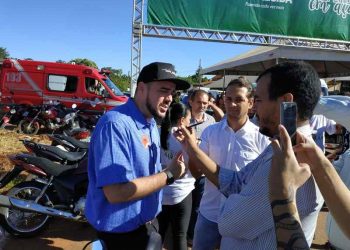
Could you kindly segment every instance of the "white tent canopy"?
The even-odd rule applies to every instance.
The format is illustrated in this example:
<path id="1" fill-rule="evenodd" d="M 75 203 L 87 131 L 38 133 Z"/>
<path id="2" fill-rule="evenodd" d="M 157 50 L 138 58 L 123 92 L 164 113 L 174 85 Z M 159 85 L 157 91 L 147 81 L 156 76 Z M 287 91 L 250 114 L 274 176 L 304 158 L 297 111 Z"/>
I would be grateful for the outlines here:
<path id="1" fill-rule="evenodd" d="M 205 85 L 205 87 L 213 89 L 221 89 L 226 87 L 230 81 L 239 77 L 238 75 L 227 75 L 218 80 L 214 81 L 209 84 Z M 254 82 L 256 81 L 257 76 L 245 76 L 249 81 L 253 83 Z"/>
<path id="2" fill-rule="evenodd" d="M 278 63 L 291 60 L 302 60 L 311 64 L 317 71 L 322 78 L 329 77 L 346 76 L 350 76 L 350 52 L 341 51 L 325 50 L 312 49 L 288 47 L 257 47 L 257 48 L 235 57 L 221 62 L 207 68 L 202 69 L 201 74 L 206 75 L 254 75 L 258 75 L 268 68 Z"/>

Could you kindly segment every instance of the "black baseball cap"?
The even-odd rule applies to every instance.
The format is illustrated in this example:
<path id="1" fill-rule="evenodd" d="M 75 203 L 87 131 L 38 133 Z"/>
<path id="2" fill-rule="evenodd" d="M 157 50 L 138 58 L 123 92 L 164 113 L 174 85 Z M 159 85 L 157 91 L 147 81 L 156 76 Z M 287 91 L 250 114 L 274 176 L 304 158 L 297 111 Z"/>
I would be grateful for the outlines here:
<path id="1" fill-rule="evenodd" d="M 176 86 L 176 90 L 185 90 L 191 87 L 190 86 L 190 85 L 187 81 L 176 78 L 175 72 L 176 73 L 174 65 L 173 65 L 169 63 L 158 62 L 154 62 L 152 63 L 147 65 L 143 67 L 141 71 L 137 80 L 137 83 L 142 82 L 147 83 L 155 81 L 168 81 L 173 82 Z"/>

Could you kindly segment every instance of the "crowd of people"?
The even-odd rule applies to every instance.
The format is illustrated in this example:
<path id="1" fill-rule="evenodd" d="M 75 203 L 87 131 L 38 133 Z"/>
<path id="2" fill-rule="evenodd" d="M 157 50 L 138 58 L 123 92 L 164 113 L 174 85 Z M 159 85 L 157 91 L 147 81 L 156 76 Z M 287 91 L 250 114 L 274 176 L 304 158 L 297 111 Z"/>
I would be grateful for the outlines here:
<path id="1" fill-rule="evenodd" d="M 325 200 L 332 214 L 342 230 L 349 238 L 350 192 L 338 175 L 331 162 L 324 156 L 325 133 L 341 133 L 341 122 L 331 120 L 322 115 L 313 115 L 321 95 L 321 84 L 317 73 L 310 65 L 303 62 L 287 62 L 274 66 L 260 74 L 255 88 L 246 78 L 240 77 L 231 81 L 217 100 L 212 100 L 210 94 L 201 89 L 192 90 L 186 103 L 181 103 L 176 92 L 190 88 L 190 84 L 177 78 L 173 64 L 156 62 L 143 67 L 138 78 L 135 97 L 129 99 L 127 103 L 108 112 L 99 120 L 91 139 L 89 154 L 89 184 L 86 208 L 86 217 L 95 230 L 105 249 L 161 249 L 167 236 L 170 232 L 171 249 L 186 249 L 190 245 L 194 250 L 229 249 L 308 249 L 311 245 L 316 227 L 318 214 Z M 292 145 L 290 138 L 284 127 L 280 125 L 280 106 L 281 102 L 295 102 L 297 106 L 297 128 L 296 145 Z"/>

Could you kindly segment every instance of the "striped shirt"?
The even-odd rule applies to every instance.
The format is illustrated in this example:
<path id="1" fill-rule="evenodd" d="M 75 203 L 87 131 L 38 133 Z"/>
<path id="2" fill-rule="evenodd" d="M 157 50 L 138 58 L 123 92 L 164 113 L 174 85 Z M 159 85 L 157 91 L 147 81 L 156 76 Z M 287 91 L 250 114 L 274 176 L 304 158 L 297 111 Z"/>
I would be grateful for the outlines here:
<path id="1" fill-rule="evenodd" d="M 259 156 L 263 152 L 270 142 L 268 138 L 259 132 L 259 128 L 247 119 L 246 123 L 240 129 L 235 132 L 228 124 L 227 119 L 224 119 L 219 122 L 209 126 L 202 132 L 200 147 L 215 163 L 223 167 L 228 167 L 235 171 L 239 171 Z M 222 195 L 215 185 L 206 178 L 204 191 L 200 205 L 200 212 L 206 219 L 216 223 L 221 206 L 227 198 L 223 195 Z"/>
<path id="2" fill-rule="evenodd" d="M 246 250 L 267 249 L 277 249 L 274 223 L 269 198 L 269 185 L 268 180 L 273 152 L 271 146 L 267 146 L 269 147 L 255 160 L 249 164 L 239 172 L 232 171 L 226 168 L 220 168 L 219 179 L 220 190 L 224 195 L 228 197 L 221 210 L 218 221 L 219 232 L 222 236 L 221 249 L 242 249 Z M 313 178 L 312 176 L 303 186 L 298 189 L 296 199 L 301 222 L 307 241 L 311 245 L 317 222 L 318 214 L 322 206 L 324 200 Z M 297 129 L 305 135 L 311 137 L 311 129 L 309 125 L 301 127 Z"/>

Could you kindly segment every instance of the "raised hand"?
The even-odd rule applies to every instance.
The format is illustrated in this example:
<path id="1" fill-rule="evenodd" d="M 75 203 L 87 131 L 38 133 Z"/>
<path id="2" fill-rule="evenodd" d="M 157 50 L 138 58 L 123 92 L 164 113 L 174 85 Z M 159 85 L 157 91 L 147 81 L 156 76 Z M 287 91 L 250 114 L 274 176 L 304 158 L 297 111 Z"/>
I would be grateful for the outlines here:
<path id="1" fill-rule="evenodd" d="M 184 150 L 189 154 L 195 150 L 199 148 L 198 147 L 197 139 L 194 132 L 193 132 L 191 128 L 190 130 L 185 127 L 186 126 L 181 126 L 174 134 L 176 138 L 182 145 Z"/>
<path id="2" fill-rule="evenodd" d="M 293 149 L 296 154 L 297 159 L 300 164 L 308 164 L 310 167 L 312 171 L 320 165 L 320 163 L 327 162 L 328 160 L 322 151 L 311 138 L 308 138 L 301 134 L 302 133 L 297 132 L 296 144 L 293 148 Z"/>
<path id="3" fill-rule="evenodd" d="M 304 184 L 307 179 L 312 175 L 308 164 L 299 164 L 293 151 L 291 140 L 285 128 L 281 125 L 279 126 L 280 136 L 280 141 L 274 139 L 271 144 L 273 148 L 274 154 L 273 156 L 269 180 L 270 200 L 275 227 L 277 244 L 277 249 L 309 249 L 309 247 L 302 229 L 296 203 L 296 192 L 299 187 Z"/>
<path id="4" fill-rule="evenodd" d="M 280 132 L 280 141 L 273 139 L 271 144 L 273 148 L 274 154 L 272 161 L 271 169 L 270 174 L 270 196 L 283 198 L 294 199 L 297 188 L 304 184 L 311 175 L 310 166 L 304 162 L 298 162 L 293 150 L 290 137 L 289 137 L 288 133 L 284 127 L 281 124 L 279 128 Z"/>
<path id="5" fill-rule="evenodd" d="M 176 180 L 177 179 L 182 178 L 185 174 L 187 170 L 186 166 L 185 165 L 183 156 L 181 152 L 178 152 L 174 158 L 171 161 L 168 167 L 167 168 L 172 174 Z"/>

